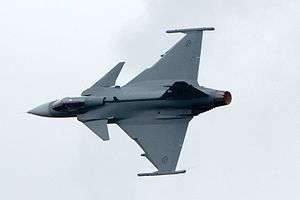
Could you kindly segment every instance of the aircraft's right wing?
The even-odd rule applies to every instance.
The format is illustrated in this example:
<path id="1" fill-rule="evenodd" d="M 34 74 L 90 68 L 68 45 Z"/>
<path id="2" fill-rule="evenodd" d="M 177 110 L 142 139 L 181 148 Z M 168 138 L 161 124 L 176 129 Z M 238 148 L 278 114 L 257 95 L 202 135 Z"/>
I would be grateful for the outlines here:
<path id="1" fill-rule="evenodd" d="M 202 43 L 202 39 L 203 31 L 210 30 L 215 30 L 211 27 L 206 28 L 198 28 L 186 29 L 170 30 L 166 33 L 175 33 L 180 32 L 186 34 L 182 39 L 163 55 L 161 59 L 150 68 L 144 71 L 128 83 L 127 85 L 138 84 L 142 82 L 146 82 L 158 80 L 174 82 L 174 80 L 181 81 L 185 81 L 189 83 L 197 83 L 199 63 Z"/>
<path id="2" fill-rule="evenodd" d="M 141 176 L 145 176 L 164 175 L 169 174 L 184 173 L 184 170 L 179 171 L 175 171 L 185 136 L 188 124 L 192 117 L 187 115 L 164 115 L 154 118 L 145 116 L 143 117 L 136 117 L 123 120 L 119 121 L 118 124 L 145 152 L 144 156 L 159 170 L 157 172 L 149 173 L 142 173 L 137 175 Z"/>

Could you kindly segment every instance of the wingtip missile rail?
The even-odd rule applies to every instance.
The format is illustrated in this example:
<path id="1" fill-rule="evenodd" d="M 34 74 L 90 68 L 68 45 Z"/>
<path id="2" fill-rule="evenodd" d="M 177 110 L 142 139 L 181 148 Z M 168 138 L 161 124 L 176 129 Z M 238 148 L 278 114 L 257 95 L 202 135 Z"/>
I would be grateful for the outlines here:
<path id="1" fill-rule="evenodd" d="M 167 30 L 166 33 L 188 33 L 192 32 L 205 31 L 212 31 L 216 29 L 213 27 L 203 27 L 201 28 L 193 28 L 179 29 Z"/>

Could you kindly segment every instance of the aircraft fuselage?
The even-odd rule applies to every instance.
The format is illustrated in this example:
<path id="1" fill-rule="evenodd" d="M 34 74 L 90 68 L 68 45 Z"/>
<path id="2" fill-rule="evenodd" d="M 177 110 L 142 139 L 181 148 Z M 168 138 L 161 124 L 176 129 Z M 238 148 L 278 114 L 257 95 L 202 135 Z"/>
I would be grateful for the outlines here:
<path id="1" fill-rule="evenodd" d="M 113 123 L 118 120 L 141 114 L 156 114 L 163 117 L 175 117 L 194 116 L 207 111 L 216 107 L 229 104 L 231 100 L 231 95 L 229 92 L 209 89 L 209 95 L 204 97 L 198 97 L 185 99 L 184 97 L 178 99 L 148 98 L 123 98 L 116 95 L 97 97 L 93 96 L 69 97 L 43 104 L 29 111 L 29 113 L 41 116 L 50 117 L 75 117 L 80 116 L 78 120 L 108 119 L 108 123 Z M 171 111 L 175 109 L 177 114 L 179 110 L 183 111 L 181 115 L 173 116 Z M 88 116 L 84 114 L 88 112 Z M 207 93 L 208 88 L 205 88 Z M 122 88 L 118 89 L 122 91 Z"/>

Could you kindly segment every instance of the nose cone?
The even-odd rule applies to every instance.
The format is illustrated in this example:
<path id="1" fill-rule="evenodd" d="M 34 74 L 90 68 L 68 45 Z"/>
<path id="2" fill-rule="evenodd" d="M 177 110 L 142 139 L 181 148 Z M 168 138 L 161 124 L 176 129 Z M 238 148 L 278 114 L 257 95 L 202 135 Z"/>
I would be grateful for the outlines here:
<path id="1" fill-rule="evenodd" d="M 46 104 L 43 104 L 27 112 L 34 115 L 49 117 L 51 117 L 52 116 L 50 112 L 49 105 L 49 103 L 44 103 Z"/>

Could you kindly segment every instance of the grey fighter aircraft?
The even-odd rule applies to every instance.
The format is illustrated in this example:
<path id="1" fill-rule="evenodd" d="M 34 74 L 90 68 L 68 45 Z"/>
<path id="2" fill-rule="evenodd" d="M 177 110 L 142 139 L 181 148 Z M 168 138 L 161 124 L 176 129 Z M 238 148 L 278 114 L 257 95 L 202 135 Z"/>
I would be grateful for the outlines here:
<path id="1" fill-rule="evenodd" d="M 124 86 L 115 86 L 115 82 L 124 64 L 124 61 L 118 64 L 102 78 L 88 89 L 82 92 L 81 97 L 68 97 L 41 105 L 27 112 L 35 115 L 49 117 L 75 117 L 103 140 L 109 140 L 107 124 L 115 123 L 120 126 L 123 131 L 141 147 L 144 152 L 142 155 L 150 161 L 158 170 L 151 173 L 140 173 L 139 176 L 151 176 L 184 173 L 186 170 L 181 170 L 175 171 L 189 122 L 194 116 L 220 106 L 228 105 L 231 101 L 231 96 L 230 92 L 217 90 L 204 87 L 199 85 L 197 81 L 203 32 L 215 29 L 211 27 L 207 28 L 195 28 L 170 30 L 166 33 L 183 33 L 186 35 L 163 55 L 160 60 L 151 67 L 143 71 Z"/>

